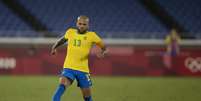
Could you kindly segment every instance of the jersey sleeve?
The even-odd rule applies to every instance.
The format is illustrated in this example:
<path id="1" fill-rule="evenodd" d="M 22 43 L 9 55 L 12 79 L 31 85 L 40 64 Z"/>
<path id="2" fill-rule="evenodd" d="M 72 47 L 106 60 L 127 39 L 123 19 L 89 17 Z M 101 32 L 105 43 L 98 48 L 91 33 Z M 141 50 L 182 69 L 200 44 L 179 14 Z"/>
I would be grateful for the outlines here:
<path id="1" fill-rule="evenodd" d="M 65 39 L 69 39 L 70 35 L 70 33 L 71 29 L 69 28 L 66 32 L 64 36 Z"/>
<path id="2" fill-rule="evenodd" d="M 104 44 L 101 38 L 95 33 L 94 32 L 93 38 L 93 42 L 101 48 L 105 47 L 104 46 Z"/>
<path id="3" fill-rule="evenodd" d="M 168 36 L 170 35 L 166 36 L 165 40 L 165 44 L 169 44 L 170 42 L 170 36 Z"/>

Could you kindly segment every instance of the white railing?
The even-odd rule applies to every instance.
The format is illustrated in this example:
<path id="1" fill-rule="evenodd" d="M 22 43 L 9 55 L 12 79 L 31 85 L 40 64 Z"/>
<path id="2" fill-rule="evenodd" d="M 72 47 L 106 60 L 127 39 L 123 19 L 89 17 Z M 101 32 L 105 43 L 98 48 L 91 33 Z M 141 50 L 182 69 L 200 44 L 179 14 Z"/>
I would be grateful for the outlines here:
<path id="1" fill-rule="evenodd" d="M 15 38 L 6 38 L 0 37 L 0 43 L 1 45 L 6 44 L 23 44 L 27 45 L 32 44 L 37 44 L 41 45 L 39 44 L 45 45 L 52 44 L 58 40 L 58 38 L 21 38 L 23 37 Z M 104 38 L 104 42 L 107 44 L 114 45 L 164 45 L 164 40 L 162 39 L 119 39 L 121 38 L 117 39 L 118 38 L 112 39 L 106 38 L 105 40 Z M 190 40 L 191 39 L 187 40 L 183 40 L 181 41 L 181 45 L 188 46 L 201 46 L 201 40 L 194 40 L 196 39 Z"/>

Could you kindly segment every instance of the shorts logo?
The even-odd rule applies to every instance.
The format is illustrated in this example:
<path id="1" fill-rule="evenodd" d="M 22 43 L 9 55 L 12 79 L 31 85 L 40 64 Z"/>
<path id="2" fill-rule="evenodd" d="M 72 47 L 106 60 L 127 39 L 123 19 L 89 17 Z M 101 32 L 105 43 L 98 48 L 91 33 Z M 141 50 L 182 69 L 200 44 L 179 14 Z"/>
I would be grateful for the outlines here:
<path id="1" fill-rule="evenodd" d="M 185 59 L 185 67 L 187 67 L 190 71 L 194 73 L 197 72 L 201 72 L 201 57 L 193 58 L 189 57 Z"/>
<path id="2" fill-rule="evenodd" d="M 86 73 L 87 80 L 90 81 L 90 76 L 87 74 Z"/>

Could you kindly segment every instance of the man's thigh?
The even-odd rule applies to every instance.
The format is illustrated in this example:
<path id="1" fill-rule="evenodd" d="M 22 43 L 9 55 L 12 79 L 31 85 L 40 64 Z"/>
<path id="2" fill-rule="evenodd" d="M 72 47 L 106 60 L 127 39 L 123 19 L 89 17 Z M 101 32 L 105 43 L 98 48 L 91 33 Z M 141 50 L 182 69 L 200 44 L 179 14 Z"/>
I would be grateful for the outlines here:
<path id="1" fill-rule="evenodd" d="M 79 70 L 76 74 L 76 78 L 78 85 L 77 86 L 81 88 L 90 88 L 92 85 L 92 83 L 89 73 L 81 72 Z"/>
<path id="2" fill-rule="evenodd" d="M 71 85 L 73 82 L 75 78 L 74 72 L 72 70 L 68 69 L 63 69 L 63 70 L 60 76 L 60 83 L 64 83 L 66 85 Z"/>

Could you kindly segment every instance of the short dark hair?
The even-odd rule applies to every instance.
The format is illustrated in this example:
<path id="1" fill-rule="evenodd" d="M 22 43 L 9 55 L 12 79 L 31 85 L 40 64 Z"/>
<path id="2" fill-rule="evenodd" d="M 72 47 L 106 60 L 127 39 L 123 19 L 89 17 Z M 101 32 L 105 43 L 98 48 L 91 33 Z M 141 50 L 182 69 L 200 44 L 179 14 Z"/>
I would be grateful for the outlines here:
<path id="1" fill-rule="evenodd" d="M 84 15 L 79 15 L 81 16 L 78 16 L 77 20 L 81 19 L 85 19 L 89 21 L 89 17 Z"/>

